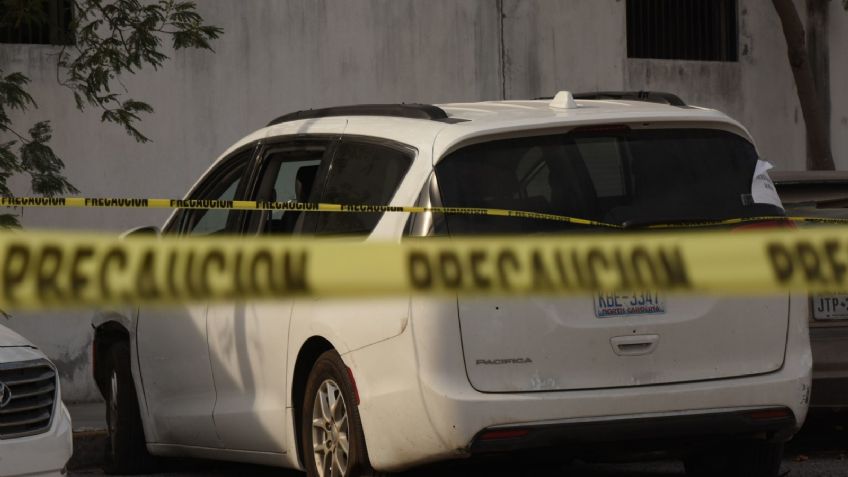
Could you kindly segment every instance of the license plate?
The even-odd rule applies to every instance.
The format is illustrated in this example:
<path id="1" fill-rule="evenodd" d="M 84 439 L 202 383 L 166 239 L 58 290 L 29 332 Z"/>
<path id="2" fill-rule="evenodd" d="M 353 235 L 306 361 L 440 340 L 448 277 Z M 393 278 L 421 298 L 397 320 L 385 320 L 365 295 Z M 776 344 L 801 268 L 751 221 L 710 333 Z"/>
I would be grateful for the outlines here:
<path id="1" fill-rule="evenodd" d="M 848 320 L 848 294 L 837 294 L 833 295 L 813 295 L 812 299 L 813 315 L 814 319 L 819 320 Z"/>
<path id="2" fill-rule="evenodd" d="M 594 296 L 595 301 L 594 308 L 596 317 L 601 318 L 606 318 L 620 316 L 647 315 L 663 314 L 666 313 L 666 306 L 665 297 L 661 294 L 657 292 L 617 292 L 613 293 L 599 293 Z"/>

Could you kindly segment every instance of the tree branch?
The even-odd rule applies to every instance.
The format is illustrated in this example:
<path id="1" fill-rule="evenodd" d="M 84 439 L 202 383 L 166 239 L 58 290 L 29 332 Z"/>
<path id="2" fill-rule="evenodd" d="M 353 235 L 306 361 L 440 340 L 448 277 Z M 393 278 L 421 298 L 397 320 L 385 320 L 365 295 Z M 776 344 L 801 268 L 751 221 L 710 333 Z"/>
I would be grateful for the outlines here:
<path id="1" fill-rule="evenodd" d="M 822 109 L 807 51 L 804 26 L 792 0 L 772 0 L 773 4 L 781 22 L 787 48 L 787 53 L 792 72 L 795 80 L 796 88 L 804 119 L 808 139 L 807 168 L 813 170 L 834 170 L 835 168 L 830 145 L 826 133 L 825 115 Z"/>

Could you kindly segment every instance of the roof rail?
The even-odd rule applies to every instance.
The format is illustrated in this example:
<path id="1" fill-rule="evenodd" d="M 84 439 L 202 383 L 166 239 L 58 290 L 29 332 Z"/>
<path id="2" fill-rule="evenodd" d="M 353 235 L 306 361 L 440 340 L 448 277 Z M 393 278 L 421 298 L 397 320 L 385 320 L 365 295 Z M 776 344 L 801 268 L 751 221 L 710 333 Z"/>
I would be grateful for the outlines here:
<path id="1" fill-rule="evenodd" d="M 659 103 L 663 103 L 677 107 L 689 107 L 679 96 L 671 93 L 652 91 L 597 91 L 599 92 L 577 93 L 572 96 L 579 100 L 600 100 L 604 99 L 623 100 L 641 101 Z"/>
<path id="2" fill-rule="evenodd" d="M 287 114 L 279 117 L 270 122 L 268 126 L 276 125 L 281 123 L 298 120 L 343 116 L 382 116 L 443 121 L 449 119 L 447 113 L 442 109 L 432 105 L 422 104 L 365 104 L 361 105 L 354 105 L 304 110 Z"/>

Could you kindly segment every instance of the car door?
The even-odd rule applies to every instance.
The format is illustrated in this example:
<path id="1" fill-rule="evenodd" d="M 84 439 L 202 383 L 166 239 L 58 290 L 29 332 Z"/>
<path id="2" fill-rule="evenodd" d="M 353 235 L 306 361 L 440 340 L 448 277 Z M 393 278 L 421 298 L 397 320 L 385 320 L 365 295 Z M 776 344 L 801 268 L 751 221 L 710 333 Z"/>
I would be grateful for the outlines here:
<path id="1" fill-rule="evenodd" d="M 155 427 L 155 437 L 157 443 L 210 447 L 221 447 L 211 418 L 215 399 L 215 389 L 210 365 L 207 338 L 207 304 L 198 304 L 167 308 L 142 307 L 139 311 L 136 334 L 140 375 L 149 414 Z M 249 147 L 225 160 L 207 175 L 189 195 L 189 199 L 208 200 L 231 200 L 241 198 L 246 186 L 245 178 L 249 170 L 255 148 Z M 186 236 L 206 236 L 226 233 L 233 229 L 236 215 L 233 211 L 222 210 L 183 210 L 174 215 L 165 228 L 165 233 Z"/>
<path id="2" fill-rule="evenodd" d="M 215 428 L 224 446 L 229 449 L 265 452 L 285 452 L 287 448 L 286 385 L 287 346 L 292 303 L 291 299 L 263 303 L 257 302 L 217 305 L 210 306 L 208 316 L 208 337 L 212 371 L 217 392 L 214 414 Z M 290 140 L 265 146 L 261 153 L 261 163 L 249 195 L 252 200 L 309 202 L 316 201 L 316 185 L 321 183 L 336 142 L 330 138 Z M 241 229 L 245 235 L 274 235 L 282 241 L 300 233 L 302 226 L 302 212 L 292 211 L 242 212 L 240 219 Z"/>
<path id="3" fill-rule="evenodd" d="M 396 296 L 377 299 L 341 299 L 306 297 L 296 299 L 292 312 L 289 343 L 301 344 L 317 334 L 331 341 L 340 351 L 355 349 L 394 337 L 407 329 L 410 305 L 410 296 Z M 418 152 L 410 146 L 378 138 L 346 137 L 338 144 L 320 194 L 320 202 L 372 206 L 386 206 L 392 203 Z M 380 212 L 312 213 L 305 216 L 304 229 L 305 233 L 341 240 L 389 240 L 391 235 L 378 236 L 375 231 L 386 213 Z"/>

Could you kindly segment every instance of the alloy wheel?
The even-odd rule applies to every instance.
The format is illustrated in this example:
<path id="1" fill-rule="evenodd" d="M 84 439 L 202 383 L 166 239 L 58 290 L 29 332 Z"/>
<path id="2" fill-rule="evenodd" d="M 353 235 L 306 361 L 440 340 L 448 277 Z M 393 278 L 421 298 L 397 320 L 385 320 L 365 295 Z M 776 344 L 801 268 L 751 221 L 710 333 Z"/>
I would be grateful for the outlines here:
<path id="1" fill-rule="evenodd" d="M 346 477 L 348 472 L 349 455 L 348 426 L 348 416 L 345 402 L 339 385 L 331 379 L 326 379 L 319 387 L 315 397 L 312 414 L 312 439 L 313 453 L 318 473 L 320 477 Z"/>
<path id="2" fill-rule="evenodd" d="M 109 438 L 114 441 L 116 433 L 118 414 L 118 378 L 116 370 L 112 370 L 110 377 L 110 389 L 108 407 L 109 405 L 109 416 L 107 424 L 109 432 Z"/>

